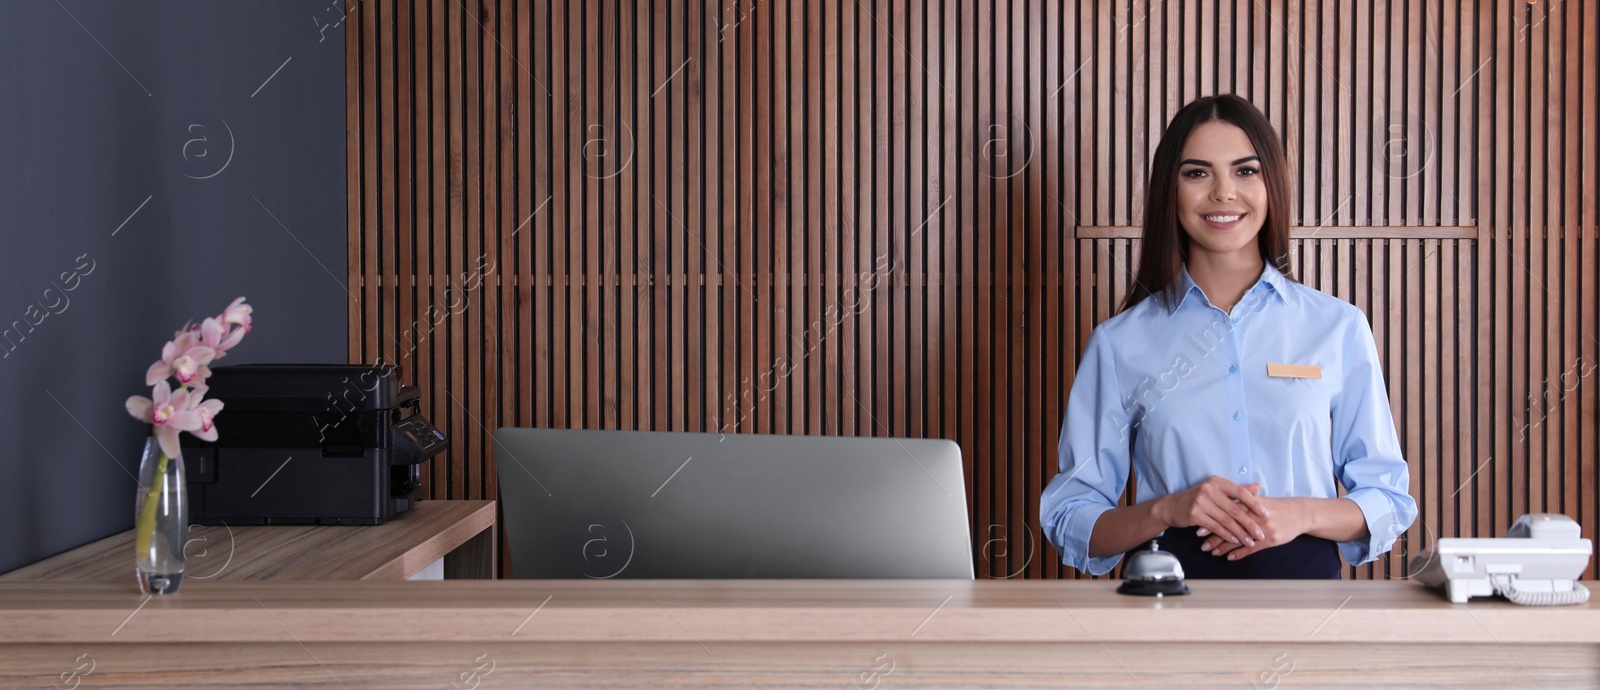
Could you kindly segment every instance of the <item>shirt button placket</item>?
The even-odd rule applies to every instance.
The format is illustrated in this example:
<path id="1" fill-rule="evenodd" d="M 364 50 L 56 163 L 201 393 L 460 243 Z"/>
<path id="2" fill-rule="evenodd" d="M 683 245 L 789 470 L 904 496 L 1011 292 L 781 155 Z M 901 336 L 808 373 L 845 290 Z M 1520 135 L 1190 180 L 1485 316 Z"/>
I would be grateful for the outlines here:
<path id="1" fill-rule="evenodd" d="M 1230 415 L 1235 424 L 1230 427 L 1228 434 L 1233 460 L 1239 463 L 1236 467 L 1237 474 L 1241 477 L 1246 477 L 1249 473 L 1248 467 L 1251 460 L 1248 426 L 1243 424 L 1245 404 L 1248 398 L 1245 388 L 1244 377 L 1239 375 L 1243 352 L 1242 342 L 1243 336 L 1240 330 L 1239 319 L 1231 317 L 1221 324 L 1228 333 L 1227 341 L 1230 349 L 1227 359 L 1230 363 L 1228 367 L 1229 376 L 1225 377 L 1224 386 L 1227 391 L 1228 402 L 1233 411 Z M 1223 468 L 1216 469 L 1226 472 Z"/>

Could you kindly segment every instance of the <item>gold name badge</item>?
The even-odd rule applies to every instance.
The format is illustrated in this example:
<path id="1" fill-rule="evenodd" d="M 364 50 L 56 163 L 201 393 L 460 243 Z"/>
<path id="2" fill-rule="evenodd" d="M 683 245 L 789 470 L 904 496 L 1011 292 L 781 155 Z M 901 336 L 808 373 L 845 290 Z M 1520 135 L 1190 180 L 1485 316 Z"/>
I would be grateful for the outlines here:
<path id="1" fill-rule="evenodd" d="M 1283 378 L 1322 379 L 1321 366 L 1311 365 L 1268 363 L 1267 368 L 1269 377 Z"/>

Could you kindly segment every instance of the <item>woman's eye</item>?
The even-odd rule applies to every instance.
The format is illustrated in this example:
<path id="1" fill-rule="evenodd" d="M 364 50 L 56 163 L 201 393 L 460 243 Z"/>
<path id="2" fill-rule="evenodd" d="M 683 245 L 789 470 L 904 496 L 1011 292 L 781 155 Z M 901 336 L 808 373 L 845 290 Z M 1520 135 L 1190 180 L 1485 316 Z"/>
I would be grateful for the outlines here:
<path id="1" fill-rule="evenodd" d="M 1193 178 L 1201 178 L 1206 176 L 1206 171 L 1202 169 L 1190 169 L 1181 173 L 1182 177 Z"/>
<path id="2" fill-rule="evenodd" d="M 1259 174 L 1259 169 L 1252 167 L 1246 167 L 1238 170 L 1238 174 L 1242 176 L 1247 176 Z"/>

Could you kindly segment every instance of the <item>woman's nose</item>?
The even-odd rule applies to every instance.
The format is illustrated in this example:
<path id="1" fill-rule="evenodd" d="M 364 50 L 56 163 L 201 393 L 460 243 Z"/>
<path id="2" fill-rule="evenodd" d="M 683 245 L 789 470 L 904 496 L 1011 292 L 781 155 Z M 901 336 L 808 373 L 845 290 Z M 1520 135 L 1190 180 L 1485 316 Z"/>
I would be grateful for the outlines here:
<path id="1" fill-rule="evenodd" d="M 1236 196 L 1236 188 L 1232 180 L 1226 176 L 1219 176 L 1215 178 L 1216 182 L 1212 185 L 1211 196 L 1212 200 L 1217 201 L 1232 201 Z"/>

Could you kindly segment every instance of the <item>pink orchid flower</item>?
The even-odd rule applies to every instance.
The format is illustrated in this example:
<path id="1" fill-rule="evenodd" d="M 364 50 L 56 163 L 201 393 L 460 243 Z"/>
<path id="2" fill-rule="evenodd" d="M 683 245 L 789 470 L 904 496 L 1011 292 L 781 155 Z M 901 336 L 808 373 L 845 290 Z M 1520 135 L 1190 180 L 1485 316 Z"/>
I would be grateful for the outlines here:
<path id="1" fill-rule="evenodd" d="M 247 329 L 242 327 L 229 330 L 227 326 L 215 318 L 206 318 L 199 328 L 201 344 L 211 348 L 215 353 L 215 358 L 221 359 L 225 355 L 226 351 L 236 345 L 246 333 Z"/>
<path id="2" fill-rule="evenodd" d="M 194 409 L 200 420 L 200 428 L 190 432 L 196 437 L 206 441 L 217 441 L 218 434 L 213 422 L 215 415 L 221 412 L 224 406 L 223 401 L 212 399 L 200 400 L 208 388 L 201 386 L 193 389 L 190 395 L 191 402 L 200 401 L 194 405 Z"/>
<path id="3" fill-rule="evenodd" d="M 218 317 L 206 319 L 193 329 L 201 335 L 201 343 L 213 349 L 217 359 L 224 357 L 227 351 L 237 344 L 251 328 L 253 308 L 244 302 L 245 297 L 238 297 Z"/>
<path id="4" fill-rule="evenodd" d="M 245 297 L 240 297 L 235 299 L 217 319 L 226 326 L 241 326 L 246 333 L 250 330 L 252 321 L 251 315 L 253 311 L 252 307 L 245 303 Z"/>
<path id="5" fill-rule="evenodd" d="M 213 419 L 225 408 L 221 401 L 203 399 L 208 389 L 204 383 L 211 374 L 209 364 L 237 344 L 250 329 L 252 308 L 240 297 L 232 302 L 219 316 L 206 319 L 198 325 L 187 324 L 163 347 L 162 358 L 147 370 L 146 383 L 153 386 L 152 397 L 131 396 L 124 405 L 133 417 L 153 426 L 154 434 L 164 454 L 172 459 L 180 456 L 179 433 L 187 432 L 204 441 L 216 441 L 219 435 Z M 167 379 L 175 375 L 181 386 L 174 391 Z"/>
<path id="6" fill-rule="evenodd" d="M 166 455 L 171 458 L 181 457 L 178 433 L 183 431 L 198 432 L 203 424 L 202 415 L 196 408 L 197 396 L 187 389 L 173 390 L 164 378 L 155 383 L 153 398 L 132 395 L 125 403 L 126 409 L 135 418 L 153 425 L 158 443 Z M 206 417 L 213 416 L 220 407 L 220 403 Z M 215 429 L 211 428 L 208 432 L 215 440 Z"/>
<path id="7" fill-rule="evenodd" d="M 153 385 L 175 374 L 181 383 L 187 384 L 197 378 L 202 380 L 210 376 L 210 370 L 207 365 L 217 356 L 217 351 L 201 342 L 202 334 L 197 331 L 187 331 L 182 333 L 163 347 L 162 360 L 155 363 L 147 370 L 146 385 Z"/>

